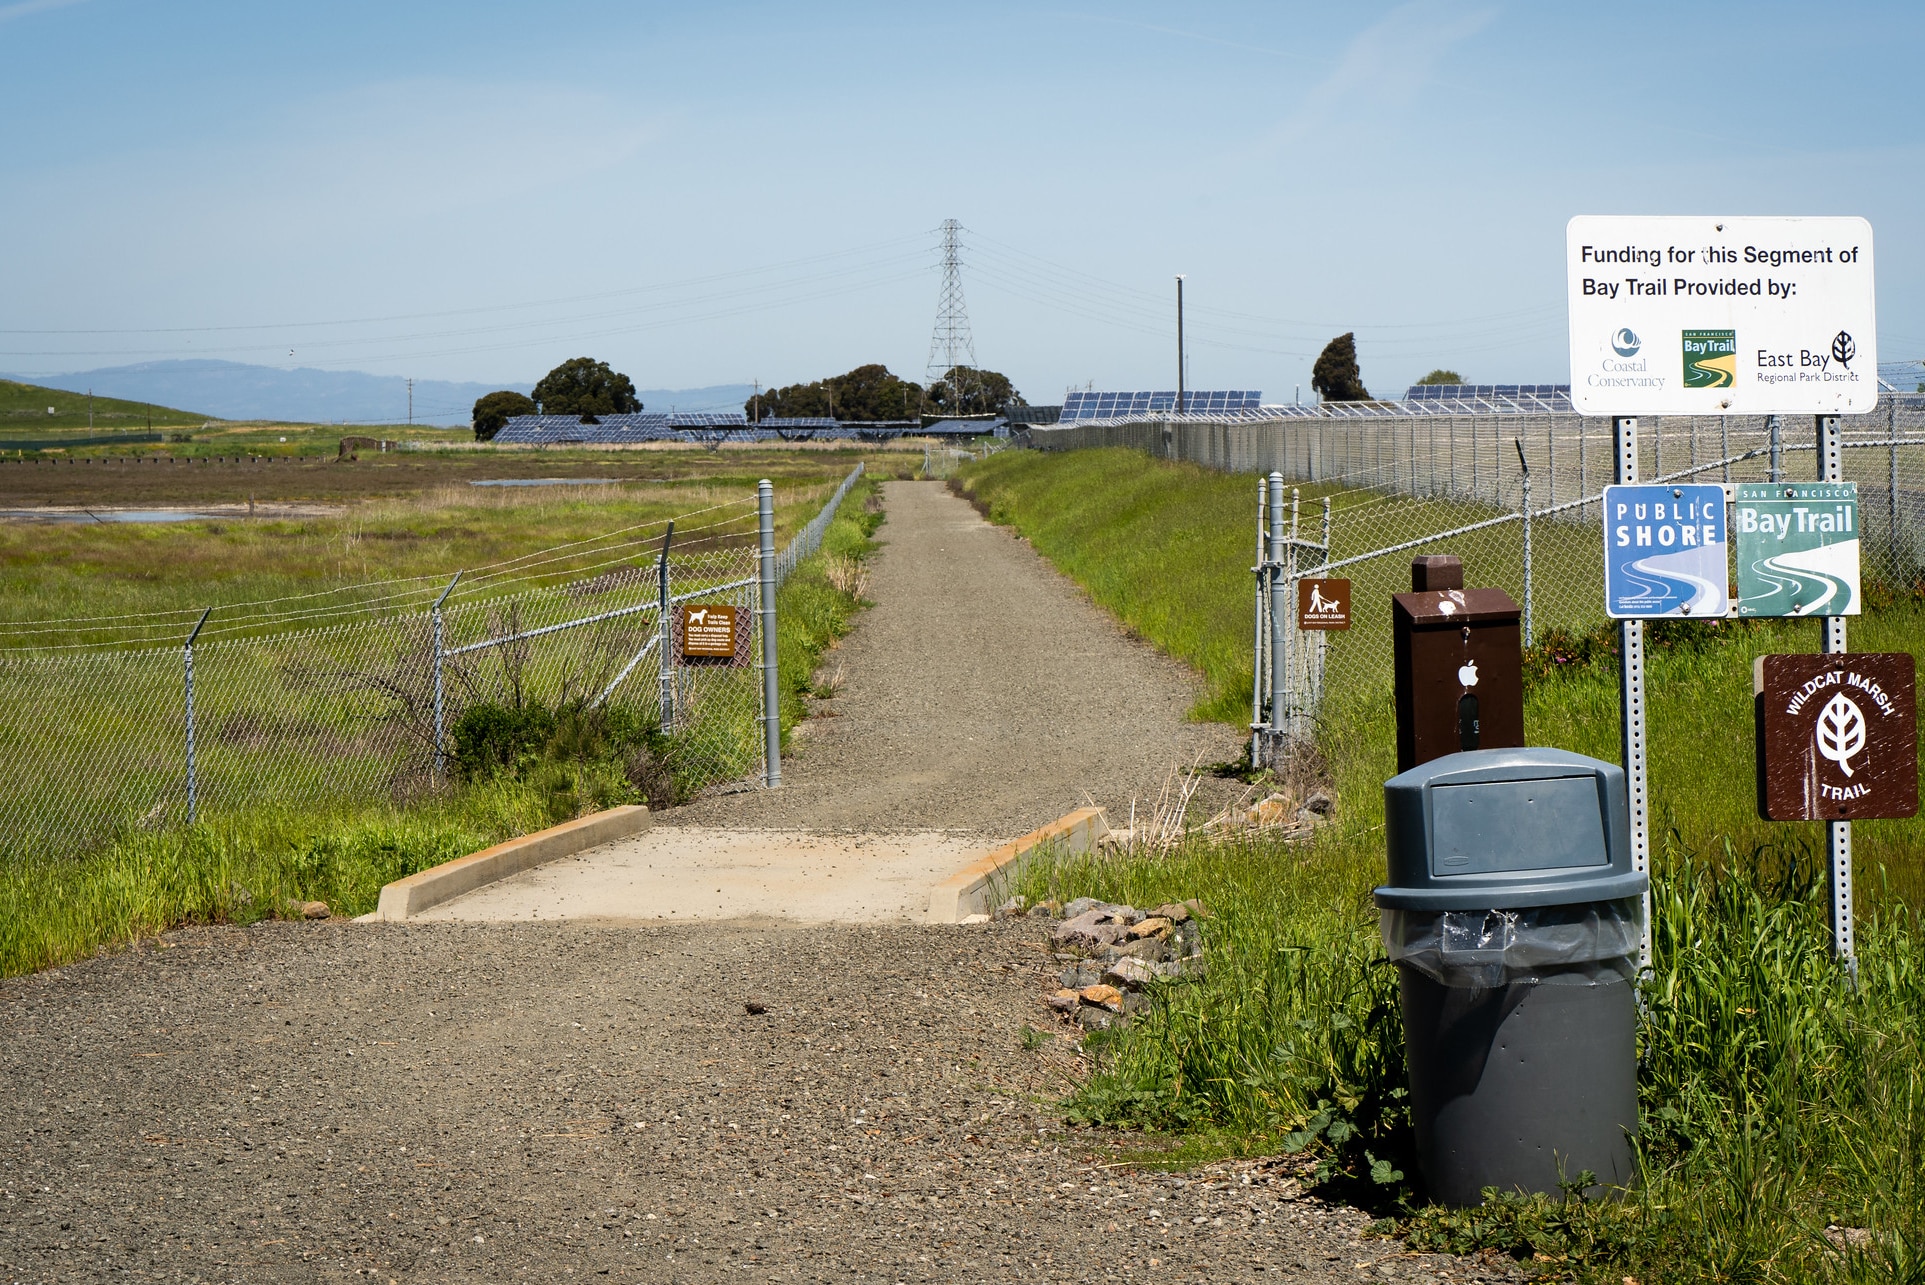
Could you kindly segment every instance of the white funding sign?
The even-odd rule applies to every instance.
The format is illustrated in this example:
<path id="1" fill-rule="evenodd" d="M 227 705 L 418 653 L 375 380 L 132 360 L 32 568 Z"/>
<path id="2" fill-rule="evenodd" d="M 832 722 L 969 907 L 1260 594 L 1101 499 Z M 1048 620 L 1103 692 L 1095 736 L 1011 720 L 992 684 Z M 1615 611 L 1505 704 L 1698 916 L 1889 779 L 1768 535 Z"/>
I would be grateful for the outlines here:
<path id="1" fill-rule="evenodd" d="M 1878 392 L 1871 226 L 1862 218 L 1577 216 L 1566 227 L 1572 402 L 1580 413 L 1594 415 L 1853 414 L 1872 411 Z"/>

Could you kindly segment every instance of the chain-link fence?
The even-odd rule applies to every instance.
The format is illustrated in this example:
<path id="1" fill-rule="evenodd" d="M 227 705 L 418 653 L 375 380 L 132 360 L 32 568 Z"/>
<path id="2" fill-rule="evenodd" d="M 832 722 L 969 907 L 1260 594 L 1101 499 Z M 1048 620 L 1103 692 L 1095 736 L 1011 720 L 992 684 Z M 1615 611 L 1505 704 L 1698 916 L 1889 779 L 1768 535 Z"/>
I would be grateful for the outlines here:
<path id="1" fill-rule="evenodd" d="M 1280 505 L 1272 507 L 1261 477 L 1253 480 L 1253 729 L 1272 728 L 1284 741 L 1312 734 L 1385 697 L 1393 677 L 1389 612 L 1367 606 L 1409 588 L 1409 559 L 1425 553 L 1457 553 L 1472 583 L 1506 589 L 1523 607 L 1527 642 L 1543 642 L 1554 629 L 1578 634 L 1604 625 L 1600 491 L 1614 476 L 1612 421 L 1569 414 L 1424 414 L 1409 403 L 1330 408 L 1330 413 L 1241 422 L 1188 416 L 1032 431 L 1031 444 L 1046 451 L 1116 445 L 1226 471 L 1284 476 Z M 1842 418 L 1844 479 L 1858 482 L 1863 571 L 1868 582 L 1910 587 L 1925 574 L 1925 396 L 1886 396 L 1872 414 Z M 1816 423 L 1811 417 L 1696 417 L 1640 419 L 1638 477 L 1647 481 L 1738 482 L 1817 478 Z M 1349 630 L 1321 633 L 1297 629 L 1297 579 L 1328 574 L 1351 579 L 1356 610 Z M 1272 611 L 1283 614 L 1282 628 L 1271 629 Z"/>
<path id="2" fill-rule="evenodd" d="M 476 707 L 618 710 L 647 731 L 667 770 L 685 790 L 766 776 L 758 504 L 753 497 L 666 522 L 634 527 L 442 579 L 420 579 L 220 607 L 204 616 L 29 623 L 0 638 L 0 742 L 10 747 L 11 779 L 0 793 L 0 857 L 85 852 L 131 827 L 158 828 L 264 806 L 375 798 L 403 801 L 430 792 L 456 773 L 456 724 Z M 818 546 L 827 521 L 860 475 L 860 465 L 774 561 L 777 581 Z M 724 617 L 733 612 L 733 654 L 688 657 L 682 633 Z M 126 645 L 125 639 L 150 640 L 156 627 L 186 638 L 169 646 Z"/>

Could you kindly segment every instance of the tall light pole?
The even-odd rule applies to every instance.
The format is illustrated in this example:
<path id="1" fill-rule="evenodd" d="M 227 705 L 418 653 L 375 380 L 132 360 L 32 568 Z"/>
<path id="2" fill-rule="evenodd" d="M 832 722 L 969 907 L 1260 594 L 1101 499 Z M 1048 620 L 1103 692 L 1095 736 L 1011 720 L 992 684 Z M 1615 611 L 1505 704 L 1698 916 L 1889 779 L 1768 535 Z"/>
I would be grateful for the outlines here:
<path id="1" fill-rule="evenodd" d="M 1176 307 L 1178 366 L 1176 408 L 1179 414 L 1186 410 L 1184 367 L 1185 363 L 1184 340 L 1183 295 L 1184 274 L 1177 274 L 1175 278 L 1176 284 Z"/>

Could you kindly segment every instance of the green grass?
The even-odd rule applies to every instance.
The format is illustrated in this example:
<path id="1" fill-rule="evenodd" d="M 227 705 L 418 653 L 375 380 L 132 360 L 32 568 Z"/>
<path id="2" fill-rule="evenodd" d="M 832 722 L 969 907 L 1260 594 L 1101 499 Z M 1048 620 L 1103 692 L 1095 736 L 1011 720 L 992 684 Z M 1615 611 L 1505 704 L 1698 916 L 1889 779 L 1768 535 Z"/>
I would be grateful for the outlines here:
<path id="1" fill-rule="evenodd" d="M 605 719 L 568 708 L 543 710 L 539 734 L 497 754 L 464 748 L 462 725 L 454 727 L 456 780 L 397 799 L 374 782 L 356 796 L 331 804 L 223 806 L 218 797 L 197 826 L 128 827 L 83 856 L 56 856 L 45 850 L 14 848 L 0 865 L 0 977 L 57 965 L 184 923 L 250 921 L 289 914 L 288 901 L 323 900 L 339 915 L 372 910 L 382 884 L 504 839 L 614 804 L 681 799 L 689 773 L 700 770 L 698 784 L 715 778 L 712 763 L 684 765 L 692 753 L 734 753 L 738 774 L 760 759 L 760 731 L 738 716 L 727 729 L 708 726 L 721 702 L 698 701 L 690 722 L 665 738 L 616 709 Z M 881 515 L 871 502 L 876 484 L 868 480 L 854 487 L 826 531 L 822 551 L 801 563 L 778 595 L 784 731 L 793 727 L 820 656 L 851 628 L 862 603 L 840 583 L 839 570 L 866 558 Z M 100 756 L 112 753 L 133 776 L 141 773 L 141 729 L 120 727 L 110 747 L 95 746 L 70 773 L 106 775 Z M 736 715 L 757 701 L 754 670 L 732 670 L 705 678 L 734 685 Z M 171 742 L 154 750 L 156 771 L 177 785 L 179 746 Z M 203 707 L 210 728 L 202 756 L 263 751 L 223 749 L 216 710 Z M 178 675 L 170 668 L 155 699 L 164 703 L 178 696 Z M 49 721 L 66 728 L 75 713 L 70 704 Z M 16 778 L 12 792 L 51 787 Z M 99 737 L 104 729 L 97 723 L 73 731 Z M 488 764 L 461 780 L 463 764 Z M 353 746 L 328 749 L 337 758 Z"/>
<path id="2" fill-rule="evenodd" d="M 58 429 L 70 435 L 88 436 L 90 400 L 94 435 L 103 435 L 118 430 L 176 429 L 188 425 L 199 426 L 209 418 L 203 415 L 152 404 L 77 393 L 0 379 L 0 440 L 24 439 Z"/>
<path id="3" fill-rule="evenodd" d="M 1244 726 L 1250 718 L 1254 480 L 1108 449 L 1054 454 L 1010 450 L 963 469 L 962 484 L 993 520 L 1010 524 L 1133 631 L 1201 672 L 1209 693 L 1192 714 Z M 1654 630 L 1647 676 L 1654 831 L 1674 830 L 1687 847 L 1710 849 L 1727 837 L 1740 847 L 1818 835 L 1819 825 L 1759 821 L 1754 802 L 1751 660 L 1760 653 L 1817 651 L 1816 621 L 1666 624 Z M 1381 783 L 1395 772 L 1388 595 L 1407 588 L 1410 556 L 1447 549 L 1465 556 L 1469 584 L 1495 584 L 1523 596 L 1514 526 L 1350 567 L 1356 626 L 1331 642 L 1319 739 L 1347 818 L 1366 827 L 1381 821 Z M 1555 666 L 1549 658 L 1604 626 L 1595 527 L 1539 523 L 1535 573 L 1541 633 L 1526 691 L 1526 740 L 1617 761 L 1619 683 L 1612 654 L 1591 647 L 1582 663 Z M 1335 553 L 1340 557 L 1411 537 L 1419 514 L 1430 531 L 1488 515 L 1469 506 L 1378 504 L 1352 494 L 1339 511 Z M 1881 879 L 1914 904 L 1925 905 L 1925 837 L 1915 820 L 1859 822 L 1853 832 L 1862 880 Z M 1849 623 L 1852 650 L 1925 652 L 1925 599 L 1873 591 L 1874 609 Z M 1305 487 L 1306 514 L 1318 492 Z"/>
<path id="4" fill-rule="evenodd" d="M 1640 1032 L 1641 1181 L 1624 1199 L 1500 1198 L 1472 1212 L 1426 1207 L 1414 1181 L 1395 973 L 1384 960 L 1369 890 L 1383 877 L 1381 782 L 1394 772 L 1387 683 L 1366 628 L 1351 643 L 1350 680 L 1328 695 L 1320 741 L 1339 801 L 1337 820 L 1302 847 L 1263 837 L 1188 839 L 1171 852 L 1063 859 L 1029 869 L 1016 890 L 1035 898 L 1091 895 L 1143 905 L 1198 896 L 1211 907 L 1206 980 L 1165 990 L 1130 1030 L 1094 1036 L 1098 1069 L 1068 1105 L 1083 1120 L 1149 1131 L 1144 1155 L 1205 1158 L 1239 1149 L 1302 1151 L 1332 1192 L 1395 1216 L 1382 1226 L 1427 1249 L 1500 1249 L 1546 1275 L 1604 1281 L 1925 1280 L 1925 924 L 1920 921 L 1920 821 L 1858 825 L 1861 984 L 1854 990 L 1830 960 L 1826 894 L 1814 827 L 1759 823 L 1753 815 L 1749 659 L 1767 650 L 1815 650 L 1812 623 L 1654 629 L 1649 679 L 1657 833 L 1655 955 Z M 1198 713 L 1248 718 L 1251 481 L 1107 450 L 1048 456 L 1012 452 L 964 469 L 965 482 L 993 516 L 1011 523 L 1147 640 L 1197 666 L 1214 691 Z M 1618 687 L 1607 635 L 1549 638 L 1527 665 L 1527 738 L 1616 759 Z M 1887 595 L 1851 626 L 1854 649 L 1918 650 L 1925 615 L 1915 598 Z M 1870 1230 L 1866 1245 L 1840 1251 L 1824 1234 L 1829 1224 Z M 1475 566 L 1504 568 L 1496 548 Z M 1564 617 L 1579 635 L 1599 622 Z"/>

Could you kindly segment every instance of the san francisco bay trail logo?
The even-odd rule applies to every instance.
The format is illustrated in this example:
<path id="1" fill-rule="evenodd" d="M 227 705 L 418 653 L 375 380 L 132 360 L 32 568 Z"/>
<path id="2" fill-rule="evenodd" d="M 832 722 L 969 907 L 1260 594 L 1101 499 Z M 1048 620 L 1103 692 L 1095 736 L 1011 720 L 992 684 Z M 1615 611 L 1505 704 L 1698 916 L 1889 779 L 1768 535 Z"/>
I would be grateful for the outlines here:
<path id="1" fill-rule="evenodd" d="M 1841 330 L 1832 341 L 1830 352 L 1833 359 L 1849 370 L 1849 362 L 1857 356 L 1857 350 L 1854 339 L 1848 332 Z"/>
<path id="2" fill-rule="evenodd" d="M 1641 341 L 1636 333 L 1629 328 L 1619 328 L 1613 335 L 1611 342 L 1613 350 L 1618 356 L 1627 358 L 1637 355 L 1641 348 Z"/>
<path id="3" fill-rule="evenodd" d="M 1864 749 L 1867 735 L 1865 719 L 1857 704 L 1842 693 L 1837 693 L 1822 707 L 1815 725 L 1816 748 L 1822 757 L 1837 764 L 1846 777 L 1854 776 L 1849 761 Z"/>
<path id="4" fill-rule="evenodd" d="M 1737 345 L 1734 330 L 1684 330 L 1682 334 L 1682 351 L 1684 371 L 1684 387 L 1706 389 L 1734 387 L 1737 364 Z"/>

